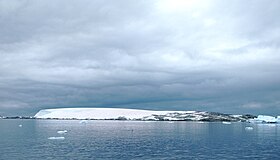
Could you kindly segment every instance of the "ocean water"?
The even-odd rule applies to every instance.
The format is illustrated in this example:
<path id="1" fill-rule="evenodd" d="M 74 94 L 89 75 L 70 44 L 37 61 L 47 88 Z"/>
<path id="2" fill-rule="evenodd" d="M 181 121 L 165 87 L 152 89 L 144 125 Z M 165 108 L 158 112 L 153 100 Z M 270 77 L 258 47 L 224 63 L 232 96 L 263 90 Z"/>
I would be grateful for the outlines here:
<path id="1" fill-rule="evenodd" d="M 280 125 L 272 124 L 260 124 L 238 123 L 227 124 L 219 123 L 176 122 L 154 122 L 132 121 L 90 121 L 86 124 L 81 124 L 76 120 L 0 120 L 0 160 L 18 160 L 22 159 L 35 160 L 42 159 L 57 160 L 114 159 L 198 159 L 276 159 L 280 159 Z M 49 137 L 59 137 L 64 136 L 64 140 L 50 140 Z M 67 130 L 67 134 L 58 134 L 57 130 Z M 248 130 L 244 128 L 249 126 L 253 127 L 253 130 Z"/>

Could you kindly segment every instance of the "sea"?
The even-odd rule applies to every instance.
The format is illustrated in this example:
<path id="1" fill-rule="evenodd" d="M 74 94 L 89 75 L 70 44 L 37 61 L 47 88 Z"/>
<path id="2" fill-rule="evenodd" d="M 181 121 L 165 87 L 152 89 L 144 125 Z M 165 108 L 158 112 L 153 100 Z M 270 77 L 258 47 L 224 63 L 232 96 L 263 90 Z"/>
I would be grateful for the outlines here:
<path id="1" fill-rule="evenodd" d="M 209 122 L 190 122 L 178 121 L 176 122 L 162 121 L 101 121 L 93 120 L 80 122 L 79 120 L 43 120 L 29 119 L 25 120 L 21 119 L 0 119 L 0 160 L 38 160 L 42 159 L 51 160 L 93 160 L 97 159 L 104 160 L 108 159 L 125 160 L 138 160 L 147 159 L 155 160 L 198 159 L 251 159 L 263 159 L 280 160 L 280 124 L 256 124 L 237 122 L 233 123 Z M 57 131 L 64 131 L 65 129 L 68 133 L 58 134 Z"/>

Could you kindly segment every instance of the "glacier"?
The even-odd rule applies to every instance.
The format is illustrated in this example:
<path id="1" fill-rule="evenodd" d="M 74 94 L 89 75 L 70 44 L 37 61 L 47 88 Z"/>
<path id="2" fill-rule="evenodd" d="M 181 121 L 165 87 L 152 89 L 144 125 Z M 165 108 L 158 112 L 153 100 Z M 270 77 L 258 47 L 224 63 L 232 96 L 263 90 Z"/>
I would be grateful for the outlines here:
<path id="1" fill-rule="evenodd" d="M 44 109 L 39 111 L 34 117 L 37 119 L 74 119 L 83 120 L 79 122 L 83 124 L 87 122 L 84 120 L 132 120 L 155 121 L 209 121 L 213 122 L 217 121 L 224 122 L 222 121 L 231 122 L 246 121 L 250 115 L 236 115 L 224 114 L 215 112 L 193 111 L 160 111 L 137 109 L 113 108 L 60 108 L 56 109 Z"/>
<path id="2" fill-rule="evenodd" d="M 258 115 L 258 117 L 253 119 L 250 119 L 249 122 L 252 123 L 278 123 L 280 122 L 279 120 L 279 116 L 276 117 L 278 118 L 272 117 L 274 116 L 262 115 Z"/>
<path id="3" fill-rule="evenodd" d="M 134 109 L 114 108 L 61 108 L 57 109 L 45 109 L 41 110 L 34 116 L 35 118 L 48 119 L 101 119 L 99 120 L 106 119 L 137 119 L 146 118 L 155 120 L 155 117 L 152 115 L 166 115 L 169 113 L 193 113 L 196 111 L 158 111 L 146 110 Z M 172 117 L 168 116 L 167 115 L 166 119 L 172 119 Z"/>

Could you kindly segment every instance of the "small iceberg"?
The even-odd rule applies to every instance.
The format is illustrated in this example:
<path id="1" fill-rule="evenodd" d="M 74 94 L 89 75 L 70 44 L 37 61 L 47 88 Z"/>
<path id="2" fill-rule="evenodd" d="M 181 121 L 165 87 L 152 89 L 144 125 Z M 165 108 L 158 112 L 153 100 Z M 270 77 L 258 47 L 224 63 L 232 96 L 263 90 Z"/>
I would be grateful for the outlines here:
<path id="1" fill-rule="evenodd" d="M 20 125 L 17 126 L 22 127 L 21 123 Z"/>
<path id="2" fill-rule="evenodd" d="M 147 120 L 143 122 L 148 123 L 150 123 L 154 121 L 147 121 Z"/>
<path id="3" fill-rule="evenodd" d="M 78 123 L 83 124 L 85 124 L 89 122 L 86 120 L 82 120 Z"/>
<path id="4" fill-rule="evenodd" d="M 276 127 L 276 123 L 265 123 L 267 124 L 263 124 L 263 126 L 274 127 Z"/>
<path id="5" fill-rule="evenodd" d="M 50 137 L 47 139 L 52 140 L 64 140 L 66 138 L 64 137 Z"/>
<path id="6" fill-rule="evenodd" d="M 245 127 L 245 130 L 253 130 L 253 127 Z"/>
<path id="7" fill-rule="evenodd" d="M 201 123 L 201 124 L 206 122 L 201 121 L 197 121 L 197 123 Z"/>
<path id="8" fill-rule="evenodd" d="M 67 130 L 60 130 L 62 131 L 57 131 L 58 134 L 64 134 L 68 132 Z"/>
<path id="9" fill-rule="evenodd" d="M 231 122 L 222 121 L 224 122 L 221 123 L 226 124 L 231 124 Z"/>

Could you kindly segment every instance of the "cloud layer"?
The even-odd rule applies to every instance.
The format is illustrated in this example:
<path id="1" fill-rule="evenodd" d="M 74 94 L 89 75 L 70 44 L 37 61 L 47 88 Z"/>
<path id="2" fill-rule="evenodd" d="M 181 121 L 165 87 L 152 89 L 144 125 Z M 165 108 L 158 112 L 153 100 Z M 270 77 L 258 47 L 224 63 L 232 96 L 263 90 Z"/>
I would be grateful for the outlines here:
<path id="1" fill-rule="evenodd" d="M 81 1 L 63 0 L 53 3 L 42 0 L 1 0 L 0 8 L 0 114 L 32 114 L 43 108 L 70 107 L 79 106 L 140 108 L 162 110 L 201 110 L 237 113 L 262 113 L 273 114 L 280 113 L 280 56 L 279 52 L 280 40 L 280 2 L 276 0 L 263 1 L 259 0 L 232 0 L 227 2 L 220 0 L 187 1 L 179 0 L 165 0 L 153 1 L 147 0 L 135 1 L 121 0 L 117 1 L 111 0 L 85 0 Z"/>

